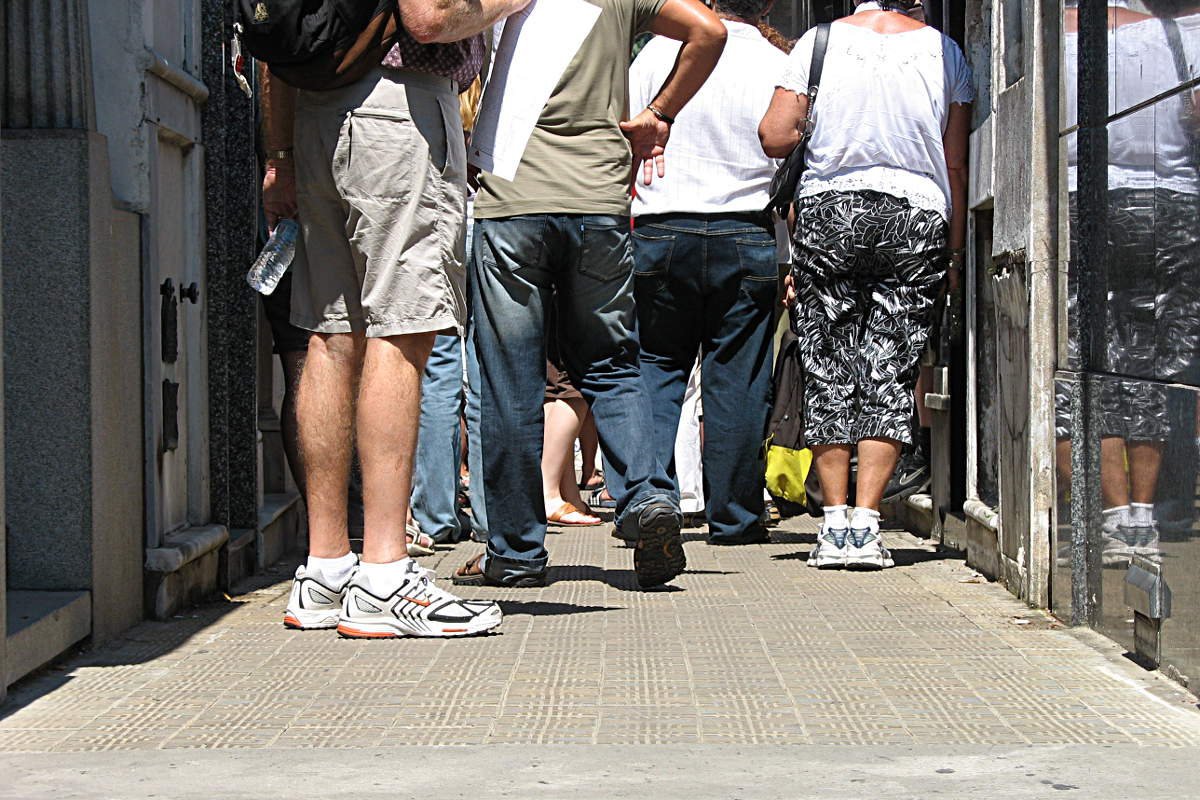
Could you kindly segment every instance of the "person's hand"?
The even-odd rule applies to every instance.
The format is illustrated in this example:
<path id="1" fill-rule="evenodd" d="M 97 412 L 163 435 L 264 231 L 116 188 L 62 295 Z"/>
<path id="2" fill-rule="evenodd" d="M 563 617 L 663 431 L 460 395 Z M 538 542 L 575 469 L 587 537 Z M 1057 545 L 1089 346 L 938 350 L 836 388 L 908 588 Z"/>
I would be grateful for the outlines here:
<path id="1" fill-rule="evenodd" d="M 794 281 L 792 274 L 789 272 L 784 278 L 783 282 L 784 286 L 784 292 L 782 300 L 782 305 L 786 308 L 790 308 L 795 304 L 797 297 Z"/>
<path id="2" fill-rule="evenodd" d="M 267 168 L 263 179 L 262 198 L 264 211 L 269 230 L 273 231 L 279 219 L 295 218 L 298 210 L 294 169 L 291 161 L 270 159 L 267 163 Z"/>
<path id="3" fill-rule="evenodd" d="M 642 167 L 643 185 L 651 185 L 655 172 L 660 179 L 665 176 L 664 151 L 670 135 L 670 124 L 658 119 L 649 109 L 644 109 L 630 120 L 619 123 L 621 130 L 631 144 L 635 170 L 639 163 Z"/>

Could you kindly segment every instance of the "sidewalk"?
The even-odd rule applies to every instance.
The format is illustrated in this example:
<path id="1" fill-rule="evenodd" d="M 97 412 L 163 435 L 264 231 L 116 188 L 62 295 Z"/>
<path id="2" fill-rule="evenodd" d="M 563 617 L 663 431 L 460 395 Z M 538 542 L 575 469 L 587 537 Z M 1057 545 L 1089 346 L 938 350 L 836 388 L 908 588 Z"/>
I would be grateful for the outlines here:
<path id="1" fill-rule="evenodd" d="M 1070 631 L 978 578 L 960 561 L 942 559 L 905 533 L 888 533 L 898 567 L 881 573 L 829 572 L 804 567 L 816 526 L 807 518 L 784 522 L 769 546 L 709 548 L 697 532 L 685 533 L 691 570 L 669 591 L 635 592 L 630 553 L 600 528 L 572 530 L 551 536 L 552 584 L 534 590 L 473 590 L 470 596 L 499 597 L 507 616 L 499 635 L 465 640 L 348 641 L 330 632 L 289 632 L 280 623 L 290 583 L 290 569 L 280 568 L 243 594 L 167 623 L 144 623 L 123 638 L 15 686 L 0 713 L 0 753 L 130 750 L 389 748 L 413 745 L 863 745 L 968 749 L 980 745 L 1200 745 L 1200 717 L 1193 699 L 1174 684 L 1121 658 L 1117 647 L 1086 631 Z M 422 562 L 445 577 L 479 546 L 466 543 Z M 98 762 L 0 757 L 0 769 L 50 765 Z"/>

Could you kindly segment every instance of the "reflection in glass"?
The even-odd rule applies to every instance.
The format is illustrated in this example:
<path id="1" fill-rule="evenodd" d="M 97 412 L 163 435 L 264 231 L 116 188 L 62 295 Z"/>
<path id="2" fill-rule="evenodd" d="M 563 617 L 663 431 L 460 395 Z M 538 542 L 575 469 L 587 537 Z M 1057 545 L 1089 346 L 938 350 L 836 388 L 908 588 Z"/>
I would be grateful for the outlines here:
<path id="1" fill-rule="evenodd" d="M 1195 90 L 1180 85 L 1195 76 L 1200 59 L 1200 6 L 1195 2 L 1108 2 L 1107 163 L 1084 163 L 1074 134 L 1066 138 L 1071 260 L 1066 288 L 1068 309 L 1067 368 L 1088 370 L 1100 379 L 1090 403 L 1088 425 L 1098 462 L 1086 465 L 1099 497 L 1099 516 L 1088 525 L 1091 546 L 1101 567 L 1091 594 L 1099 599 L 1098 622 L 1108 636 L 1132 644 L 1131 615 L 1124 602 L 1123 586 L 1129 565 L 1139 557 L 1159 566 L 1176 599 L 1174 617 L 1163 625 L 1164 653 L 1183 671 L 1200 669 L 1200 583 L 1200 540 L 1197 535 L 1200 393 L 1191 387 L 1200 386 L 1200 121 Z M 1077 487 L 1083 483 L 1071 470 L 1072 436 L 1083 427 L 1070 415 L 1071 385 L 1062 381 L 1056 388 L 1059 479 Z M 1064 82 L 1068 126 L 1076 124 L 1080 90 L 1074 66 L 1079 55 L 1078 13 L 1070 6 L 1064 10 Z M 1094 240 L 1081 240 L 1081 223 L 1092 223 Z M 1092 344 L 1081 353 L 1080 325 L 1085 326 Z M 1059 518 L 1071 518 L 1060 488 Z M 1080 176 L 1096 177 L 1082 194 Z M 1082 467 L 1078 451 L 1074 469 Z"/>

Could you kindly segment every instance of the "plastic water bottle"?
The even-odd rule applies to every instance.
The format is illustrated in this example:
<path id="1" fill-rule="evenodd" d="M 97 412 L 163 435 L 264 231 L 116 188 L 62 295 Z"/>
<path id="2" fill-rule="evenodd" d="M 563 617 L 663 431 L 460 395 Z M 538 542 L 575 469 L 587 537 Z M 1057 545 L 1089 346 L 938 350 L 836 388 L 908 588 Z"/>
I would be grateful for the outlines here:
<path id="1" fill-rule="evenodd" d="M 246 278 L 252 288 L 264 295 L 271 295 L 294 259 L 297 238 L 300 230 L 298 223 L 291 219 L 280 219 L 277 224 L 268 242 L 248 272 Z"/>

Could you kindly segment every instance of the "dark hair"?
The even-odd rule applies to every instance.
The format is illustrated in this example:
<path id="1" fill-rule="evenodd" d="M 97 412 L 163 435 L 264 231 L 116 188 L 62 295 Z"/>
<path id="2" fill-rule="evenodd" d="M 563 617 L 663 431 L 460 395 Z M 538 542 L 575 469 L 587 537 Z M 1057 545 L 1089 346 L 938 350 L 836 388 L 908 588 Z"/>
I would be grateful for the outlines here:
<path id="1" fill-rule="evenodd" d="M 770 0 L 715 0 L 714 11 L 745 20 L 757 20 L 763 15 L 770 4 Z"/>

